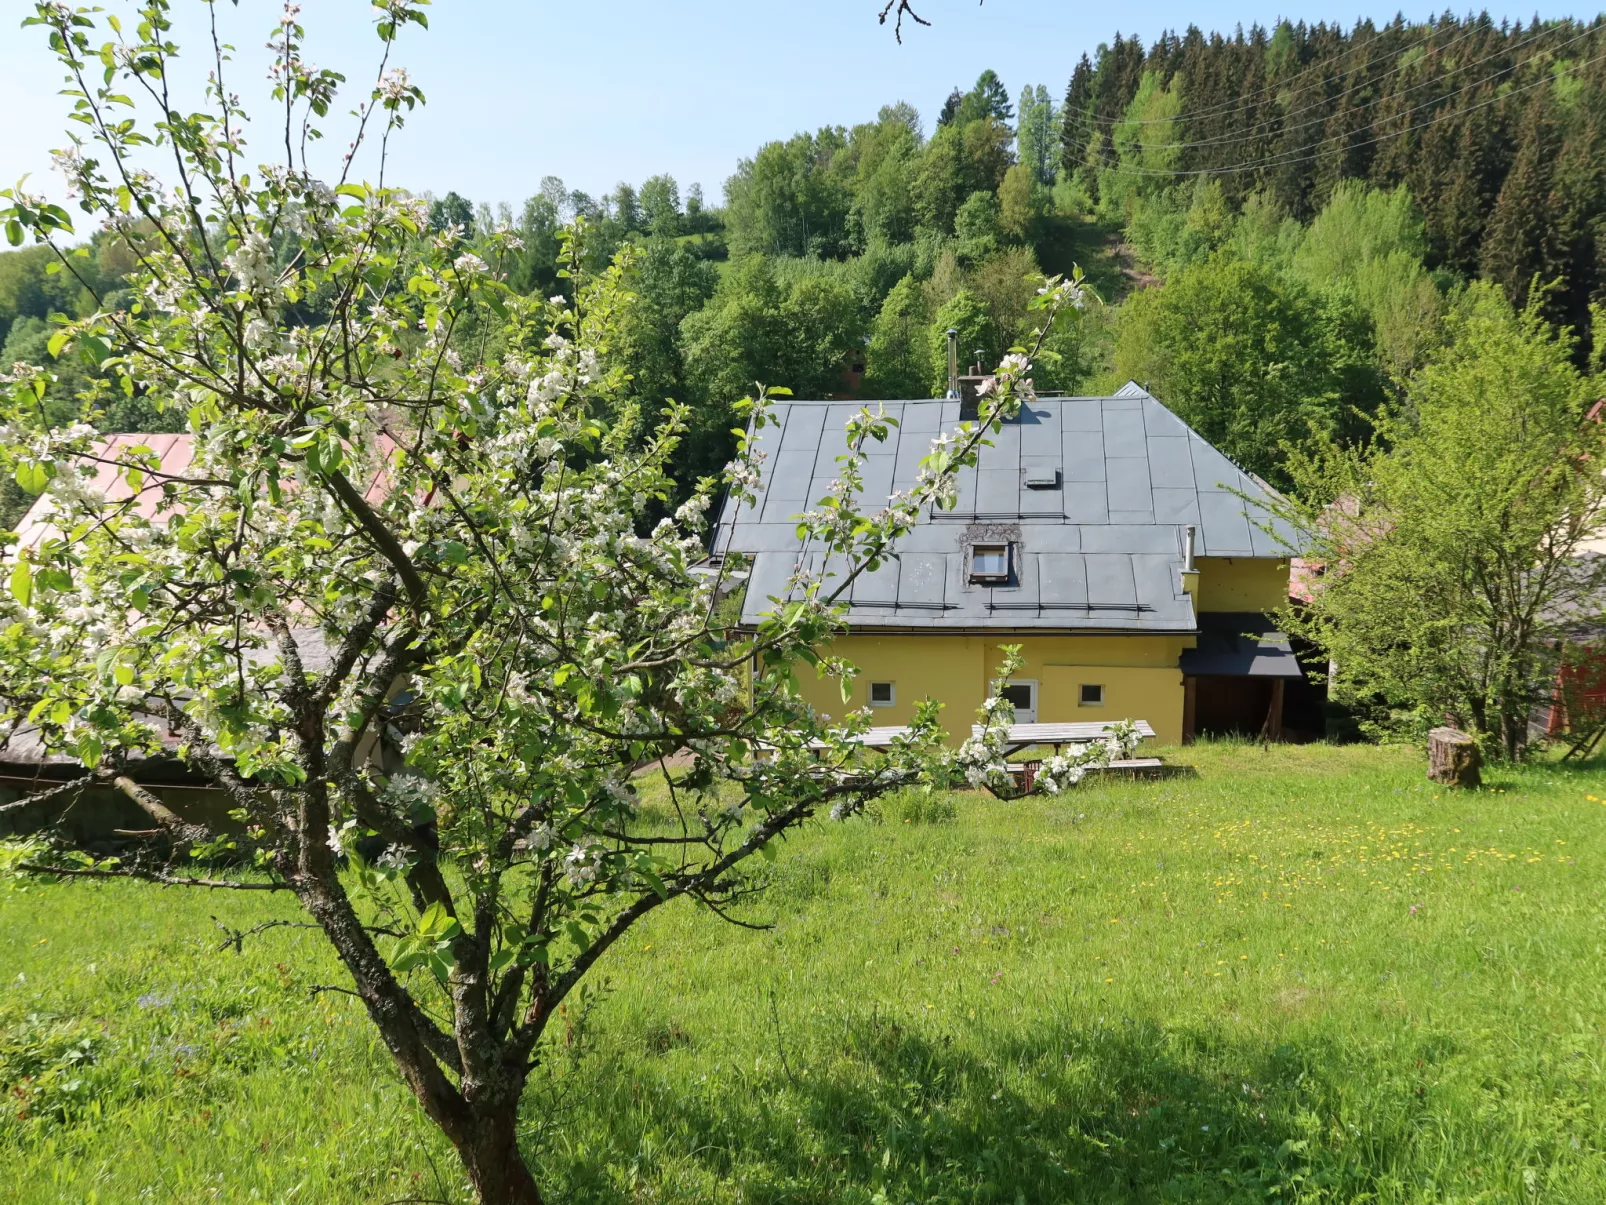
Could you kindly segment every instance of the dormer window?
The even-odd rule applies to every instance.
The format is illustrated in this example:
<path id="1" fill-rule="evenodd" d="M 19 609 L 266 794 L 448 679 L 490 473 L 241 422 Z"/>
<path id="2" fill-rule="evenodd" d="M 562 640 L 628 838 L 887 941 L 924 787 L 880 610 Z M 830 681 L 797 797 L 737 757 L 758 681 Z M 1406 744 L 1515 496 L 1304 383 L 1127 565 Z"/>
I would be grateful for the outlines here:
<path id="1" fill-rule="evenodd" d="M 1002 584 L 1008 581 L 1010 568 L 1010 544 L 1006 542 L 980 543 L 971 545 L 970 581 L 974 583 Z"/>

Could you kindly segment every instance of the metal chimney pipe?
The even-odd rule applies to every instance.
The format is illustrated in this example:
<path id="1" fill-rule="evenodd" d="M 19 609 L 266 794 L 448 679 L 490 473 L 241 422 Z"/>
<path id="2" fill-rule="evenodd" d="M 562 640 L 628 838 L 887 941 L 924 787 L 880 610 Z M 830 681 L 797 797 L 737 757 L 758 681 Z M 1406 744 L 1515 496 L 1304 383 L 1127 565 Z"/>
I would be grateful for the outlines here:
<path id="1" fill-rule="evenodd" d="M 1184 564 L 1183 568 L 1185 572 L 1192 572 L 1196 571 L 1195 558 L 1195 549 L 1196 527 L 1192 525 L 1184 525 Z"/>
<path id="2" fill-rule="evenodd" d="M 948 390 L 945 400 L 960 400 L 959 375 L 957 351 L 958 330 L 950 328 L 946 333 L 947 341 L 948 373 Z"/>

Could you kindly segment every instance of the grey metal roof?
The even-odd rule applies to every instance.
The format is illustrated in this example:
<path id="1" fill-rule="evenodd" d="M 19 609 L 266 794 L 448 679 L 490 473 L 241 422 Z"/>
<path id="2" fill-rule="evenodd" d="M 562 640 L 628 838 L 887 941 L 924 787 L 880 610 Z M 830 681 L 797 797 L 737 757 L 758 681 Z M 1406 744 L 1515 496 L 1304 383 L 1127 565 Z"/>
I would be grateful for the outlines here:
<path id="1" fill-rule="evenodd" d="M 992 437 L 975 467 L 960 471 L 957 508 L 931 514 L 899 544 L 895 560 L 854 583 L 848 622 L 857 628 L 1006 628 L 1192 632 L 1196 626 L 1191 599 L 1180 586 L 1184 525 L 1195 526 L 1197 556 L 1284 558 L 1288 550 L 1259 527 L 1269 517 L 1231 491 L 1264 498 L 1267 488 L 1241 471 L 1135 383 L 1111 397 L 1039 398 Z M 750 622 L 771 609 L 798 565 L 819 570 L 819 554 L 798 540 L 795 517 L 827 494 L 845 448 L 844 425 L 865 403 L 793 401 L 775 406 L 776 424 L 759 433 L 758 446 L 768 454 L 755 505 L 727 506 L 714 534 L 714 553 L 742 552 L 754 560 L 742 617 Z M 885 443 L 872 445 L 864 469 L 866 506 L 911 486 L 934 436 L 959 424 L 959 401 L 925 400 L 879 403 L 897 422 Z M 966 567 L 970 543 L 988 537 L 1011 540 L 1014 552 L 1008 585 L 972 584 Z"/>

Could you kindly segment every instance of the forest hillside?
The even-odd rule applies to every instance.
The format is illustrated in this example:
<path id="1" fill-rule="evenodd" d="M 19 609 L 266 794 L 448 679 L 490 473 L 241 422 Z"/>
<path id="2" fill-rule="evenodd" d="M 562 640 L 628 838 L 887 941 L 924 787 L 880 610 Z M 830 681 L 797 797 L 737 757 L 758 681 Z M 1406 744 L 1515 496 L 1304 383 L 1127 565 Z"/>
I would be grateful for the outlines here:
<path id="1" fill-rule="evenodd" d="M 583 259 L 592 272 L 614 265 L 629 276 L 636 301 L 619 319 L 611 353 L 647 414 L 672 397 L 691 407 L 693 431 L 677 458 L 683 488 L 728 458 L 733 403 L 763 381 L 808 396 L 927 397 L 944 387 L 943 331 L 958 328 L 965 361 L 992 365 L 1026 330 L 1032 273 L 1083 267 L 1102 300 L 1056 329 L 1037 365 L 1040 390 L 1095 390 L 1136 377 L 1247 468 L 1283 485 L 1289 451 L 1312 439 L 1358 440 L 1372 415 L 1453 335 L 1456 314 L 1489 306 L 1528 308 L 1575 334 L 1578 366 L 1591 364 L 1595 308 L 1606 287 L 1606 29 L 1600 19 L 1507 24 L 1448 15 L 1428 23 L 1281 24 L 1210 35 L 1194 28 L 1145 44 L 1122 36 L 1066 63 L 1066 80 L 1008 84 L 989 69 L 967 89 L 934 80 L 931 97 L 891 101 L 861 124 L 794 133 L 757 148 L 724 181 L 721 205 L 664 174 L 595 198 L 551 176 L 521 205 L 475 203 L 453 192 L 432 202 L 435 231 L 473 244 L 499 225 L 517 229 L 523 244 L 509 277 L 519 291 L 566 292 L 573 282 L 559 265 L 562 225 L 584 218 Z M 0 254 L 0 364 L 47 359 L 52 317 L 116 303 L 127 264 L 115 244 L 97 235 L 76 276 L 49 273 L 41 248 Z M 61 362 L 45 411 L 58 420 L 79 413 L 97 372 L 87 364 Z M 138 398 L 96 401 L 107 430 L 175 423 Z"/>

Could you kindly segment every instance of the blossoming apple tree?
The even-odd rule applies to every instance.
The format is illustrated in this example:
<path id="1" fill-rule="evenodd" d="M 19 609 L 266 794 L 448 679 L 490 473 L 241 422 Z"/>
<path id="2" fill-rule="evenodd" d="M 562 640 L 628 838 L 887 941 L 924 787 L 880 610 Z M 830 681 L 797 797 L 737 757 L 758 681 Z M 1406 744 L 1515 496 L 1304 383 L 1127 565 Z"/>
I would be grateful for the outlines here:
<path id="1" fill-rule="evenodd" d="M 731 631 L 719 614 L 740 566 L 706 562 L 704 517 L 718 495 L 749 499 L 762 469 L 752 434 L 770 421 L 765 391 L 739 407 L 746 433 L 722 480 L 706 479 L 672 515 L 665 462 L 686 421 L 672 405 L 646 438 L 609 422 L 622 383 L 606 363 L 614 316 L 627 301 L 617 269 L 551 300 L 511 292 L 498 266 L 513 237 L 500 232 L 476 255 L 448 231 L 431 237 L 422 205 L 386 181 L 386 148 L 423 94 L 389 59 L 400 30 L 425 21 L 420 0 L 383 0 L 376 7 L 382 64 L 353 113 L 350 145 L 320 177 L 315 148 L 343 77 L 303 60 L 304 31 L 292 6 L 274 29 L 268 108 L 247 119 L 214 25 L 206 93 L 193 111 L 170 93 L 177 50 L 168 0 L 147 0 L 130 20 L 43 2 L 33 15 L 67 74 L 73 126 L 58 163 L 78 208 L 124 244 L 137 264 L 126 298 L 59 327 L 51 351 L 89 359 L 113 386 L 186 418 L 195 456 L 182 470 L 135 444 L 106 459 L 91 428 L 47 429 L 38 414 L 49 365 L 11 367 L 0 444 L 5 470 L 50 508 L 46 535 L 9 551 L 0 621 L 0 718 L 81 764 L 84 774 L 29 803 L 65 806 L 88 784 L 115 784 L 150 816 L 152 839 L 118 858 L 96 858 L 49 831 L 18 862 L 25 872 L 292 893 L 332 945 L 413 1094 L 452 1142 L 483 1202 L 540 1200 L 516 1139 L 519 1103 L 552 1016 L 623 934 L 654 909 L 683 896 L 722 914 L 755 886 L 747 864 L 822 810 L 845 814 L 920 774 L 937 744 L 933 704 L 889 753 L 869 754 L 852 739 L 868 716 L 832 725 L 799 699 L 797 673 L 850 676 L 851 666 L 820 657 L 854 577 L 879 565 L 925 507 L 952 504 L 955 471 L 1031 391 L 1025 353 L 1003 364 L 977 422 L 937 441 L 914 488 L 872 508 L 861 502 L 863 454 L 892 421 L 867 411 L 852 421 L 837 484 L 799 523 L 838 577 L 797 576 L 756 630 Z M 137 782 L 141 759 L 176 755 L 226 795 L 237 824 L 218 830 L 177 815 Z M 75 216 L 20 186 L 0 194 L 0 221 L 13 245 L 29 238 L 57 249 L 60 272 L 75 272 Z M 685 749 L 691 761 L 666 777 L 667 812 L 641 813 L 634 773 Z M 1038 298 L 1045 322 L 1082 296 L 1079 280 L 1050 281 Z M 272 130 L 265 159 L 248 159 L 247 131 Z M 91 489 L 92 474 L 110 469 L 123 488 Z"/>

